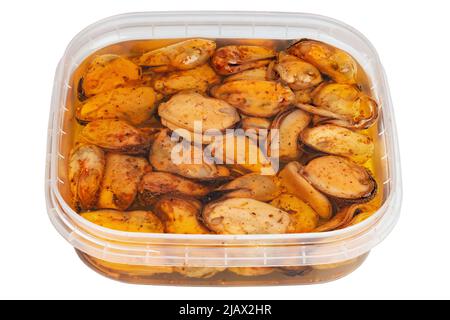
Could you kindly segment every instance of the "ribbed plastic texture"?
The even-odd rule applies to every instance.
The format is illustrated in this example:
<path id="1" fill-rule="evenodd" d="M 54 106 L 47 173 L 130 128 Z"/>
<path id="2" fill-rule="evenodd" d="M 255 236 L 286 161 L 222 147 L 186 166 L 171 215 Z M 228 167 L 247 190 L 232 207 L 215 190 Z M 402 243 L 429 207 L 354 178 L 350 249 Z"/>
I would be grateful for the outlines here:
<path id="1" fill-rule="evenodd" d="M 150 12 L 126 14 L 112 17 L 93 24 L 78 34 L 70 43 L 57 68 L 53 92 L 49 122 L 46 179 L 46 192 L 49 217 L 57 230 L 75 248 L 95 258 L 118 263 L 154 266 L 215 266 L 219 267 L 236 266 L 300 266 L 335 263 L 363 255 L 383 240 L 393 228 L 399 216 L 402 190 L 401 186 L 400 163 L 394 117 L 387 81 L 376 51 L 366 38 L 356 30 L 336 20 L 311 14 L 244 12 Z M 64 182 L 58 175 L 59 145 L 61 137 L 66 134 L 62 127 L 65 111 L 67 93 L 71 88 L 69 82 L 71 75 L 84 58 L 100 48 L 122 41 L 144 39 L 180 38 L 186 37 L 294 39 L 309 38 L 323 41 L 344 49 L 354 56 L 364 69 L 371 80 L 373 94 L 381 107 L 379 135 L 383 137 L 385 154 L 381 156 L 388 172 L 384 187 L 387 197 L 382 207 L 371 218 L 357 225 L 337 231 L 321 233 L 269 235 L 193 235 L 129 233 L 107 229 L 93 224 L 79 216 L 64 200 L 59 190 L 59 185 Z"/>

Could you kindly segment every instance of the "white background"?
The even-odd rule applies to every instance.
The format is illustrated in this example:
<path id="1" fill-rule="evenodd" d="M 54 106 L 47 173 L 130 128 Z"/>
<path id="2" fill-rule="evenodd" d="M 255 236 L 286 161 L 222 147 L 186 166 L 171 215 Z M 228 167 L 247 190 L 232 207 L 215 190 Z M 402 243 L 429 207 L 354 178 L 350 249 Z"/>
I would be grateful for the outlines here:
<path id="1" fill-rule="evenodd" d="M 450 272 L 450 161 L 449 157 L 450 107 L 450 43 L 449 39 L 450 23 L 448 1 L 349 1 L 343 0 L 299 1 L 250 1 L 236 0 L 216 1 L 126 0 L 26 1 L 0 1 L 0 198 L 0 298 L 52 298 L 209 299 L 253 298 L 258 299 L 374 298 L 449 298 Z M 55 230 L 47 218 L 44 195 L 44 166 L 48 116 L 54 71 L 67 44 L 78 31 L 101 18 L 125 12 L 152 10 L 253 10 L 307 12 L 327 15 L 348 23 L 366 35 L 378 50 L 389 79 L 398 125 L 403 168 L 404 198 L 401 218 L 395 229 L 385 241 L 373 250 L 368 259 L 357 271 L 343 279 L 323 285 L 260 288 L 191 288 L 140 286 L 119 283 L 100 276 L 83 265 L 69 245 Z"/>

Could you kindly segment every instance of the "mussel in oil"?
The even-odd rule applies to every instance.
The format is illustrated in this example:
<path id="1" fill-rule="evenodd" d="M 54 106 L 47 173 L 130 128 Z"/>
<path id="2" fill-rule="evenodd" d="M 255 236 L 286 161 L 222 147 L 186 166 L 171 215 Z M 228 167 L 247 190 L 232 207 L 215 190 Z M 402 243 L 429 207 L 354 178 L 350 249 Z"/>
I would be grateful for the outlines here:
<path id="1" fill-rule="evenodd" d="M 320 41 L 304 39 L 287 48 L 279 41 L 244 40 L 218 41 L 223 46 L 216 49 L 216 42 L 208 39 L 195 38 L 181 41 L 141 42 L 124 55 L 105 54 L 94 57 L 80 77 L 79 99 L 73 101 L 75 119 L 80 130 L 68 159 L 68 177 L 73 198 L 73 207 L 85 218 L 99 225 L 120 231 L 209 235 L 275 234 L 325 232 L 349 227 L 370 217 L 379 207 L 376 181 L 371 172 L 375 145 L 373 130 L 367 130 L 377 121 L 379 106 L 368 91 L 364 74 L 351 54 Z M 174 267 L 145 269 L 145 274 L 168 272 L 189 278 L 208 279 L 226 268 L 186 264 Z M 315 268 L 288 265 L 284 267 L 229 267 L 228 271 L 240 276 L 265 276 L 275 271 L 290 276 L 301 276 Z M 114 48 L 114 53 L 128 49 L 128 45 Z M 161 43 L 174 43 L 161 48 Z"/>
<path id="2" fill-rule="evenodd" d="M 270 204 L 284 211 L 289 213 L 290 217 L 290 223 L 288 231 L 290 233 L 300 233 L 311 232 L 317 227 L 319 220 L 319 215 L 307 204 L 299 198 L 291 194 L 285 193 L 272 200 Z"/>
<path id="3" fill-rule="evenodd" d="M 164 233 L 164 226 L 160 219 L 151 211 L 132 211 L 102 210 L 95 210 L 97 211 L 82 212 L 81 216 L 94 223 L 103 227 L 121 231 L 134 232 L 157 233 Z"/>
<path id="4" fill-rule="evenodd" d="M 135 199 L 138 189 L 139 182 L 145 173 L 151 169 L 146 158 L 121 154 L 109 153 L 106 156 L 106 163 L 104 176 L 101 186 L 97 208 L 125 210 L 129 208 Z"/>
<path id="5" fill-rule="evenodd" d="M 95 57 L 88 67 L 86 72 L 80 83 L 82 88 L 78 88 L 84 95 L 88 97 L 104 92 L 108 91 L 127 84 L 127 82 L 136 81 L 140 79 L 141 71 L 139 67 L 131 61 L 121 56 L 113 54 L 106 54 Z"/>
<path id="6" fill-rule="evenodd" d="M 72 150 L 70 156 L 68 173 L 73 200 L 75 207 L 85 210 L 93 208 L 96 206 L 101 183 L 103 178 L 105 165 L 105 158 L 104 153 L 101 149 L 94 145 L 81 145 Z"/>
<path id="7" fill-rule="evenodd" d="M 226 129 L 231 127 L 241 120 L 237 110 L 226 102 L 218 99 L 206 97 L 197 93 L 189 92 L 191 93 L 180 93 L 174 96 L 168 101 L 160 105 L 158 109 L 158 113 L 161 118 L 162 123 L 171 129 L 178 128 L 187 130 L 190 132 L 202 135 L 203 134 L 207 135 L 209 131 L 212 135 L 219 134 Z"/>
<path id="8" fill-rule="evenodd" d="M 199 221 L 199 218 L 202 206 L 199 201 L 189 197 L 173 196 L 163 196 L 155 205 L 155 211 L 164 223 L 165 228 L 165 232 L 169 233 L 188 234 L 207 234 L 211 232 Z"/>
<path id="9" fill-rule="evenodd" d="M 324 156 L 313 159 L 305 166 L 301 170 L 303 176 L 317 189 L 323 193 L 333 198 L 349 202 L 366 202 L 370 200 L 375 196 L 377 189 L 377 184 L 369 171 L 365 168 L 345 158 L 336 156 Z"/>
<path id="10" fill-rule="evenodd" d="M 329 124 L 325 124 L 303 130 L 301 134 L 301 140 L 305 145 L 321 152 L 346 157 L 358 163 L 364 163 L 370 159 L 374 151 L 374 144 L 372 140 L 369 136 L 338 126 Z"/>
<path id="11" fill-rule="evenodd" d="M 155 170 L 176 174 L 187 178 L 205 180 L 223 179 L 230 176 L 230 172 L 226 167 L 217 165 L 213 163 L 207 163 L 201 159 L 203 151 L 199 146 L 189 144 L 188 146 L 171 138 L 167 130 L 162 130 L 158 135 L 151 148 L 149 158 L 151 164 Z M 200 159 L 197 160 L 196 154 L 200 155 Z M 186 151 L 184 146 L 186 146 Z"/>
<path id="12" fill-rule="evenodd" d="M 277 61 L 274 66 L 274 70 L 279 76 L 281 81 L 288 85 L 292 90 L 303 90 L 307 89 L 312 88 L 320 84 L 323 80 L 321 74 L 317 68 L 311 64 L 296 57 L 292 55 L 287 54 L 281 51 L 278 55 Z"/>
<path id="13" fill-rule="evenodd" d="M 233 197 L 238 198 L 250 198 L 261 201 L 268 201 L 272 200 L 281 194 L 281 188 L 279 179 L 275 176 L 266 175 L 262 175 L 255 173 L 250 173 L 237 178 L 217 189 L 217 191 L 224 191 L 225 196 L 229 198 Z"/>
<path id="14" fill-rule="evenodd" d="M 358 67 L 356 62 L 351 55 L 342 50 L 322 42 L 313 40 L 304 39 L 291 46 L 287 51 L 288 53 L 304 60 L 314 65 L 322 72 L 338 83 L 351 84 L 355 84 L 357 79 Z"/>
<path id="15" fill-rule="evenodd" d="M 193 91 L 201 93 L 205 93 L 210 86 L 220 83 L 220 79 L 208 64 L 204 64 L 193 69 L 187 70 L 176 71 L 159 76 L 154 81 L 153 86 L 155 90 L 164 95 L 171 95 L 183 91 Z"/>
<path id="16" fill-rule="evenodd" d="M 104 119 L 117 119 L 124 120 L 134 125 L 138 125 L 150 119 L 154 110 L 157 97 L 153 89 L 148 87 L 125 87 L 103 92 L 88 99 L 76 109 L 76 118 L 81 122 L 89 122 Z"/>
<path id="17" fill-rule="evenodd" d="M 190 39 L 148 52 L 142 55 L 139 60 L 139 65 L 149 68 L 154 72 L 166 72 L 178 70 L 187 70 L 195 68 L 207 62 L 214 52 L 216 45 L 215 41 L 204 39 Z"/>
<path id="18" fill-rule="evenodd" d="M 204 207 L 202 214 L 203 220 L 209 229 L 220 234 L 258 234 L 287 233 L 290 222 L 290 218 L 288 213 L 264 202 L 259 201 L 249 198 L 231 198 L 210 203 Z"/>
<path id="19" fill-rule="evenodd" d="M 367 95 L 363 93 L 355 87 L 350 85 L 333 83 L 329 84 L 322 84 L 312 93 L 313 101 L 313 105 L 298 103 L 294 103 L 297 107 L 311 113 L 325 118 L 323 122 L 354 129 L 365 129 L 371 126 L 377 118 L 378 114 L 378 106 L 376 102 Z"/>
<path id="20" fill-rule="evenodd" d="M 300 134 L 305 130 L 311 121 L 311 117 L 308 113 L 298 109 L 294 108 L 280 113 L 276 116 L 271 125 L 271 129 L 279 129 L 279 139 L 278 156 L 283 161 L 296 160 L 301 156 L 302 150 L 299 141 Z"/>
<path id="21" fill-rule="evenodd" d="M 98 120 L 90 122 L 82 129 L 81 134 L 82 138 L 88 142 L 109 151 L 132 154 L 139 154 L 144 153 L 149 149 L 151 141 L 149 134 L 145 130 L 141 130 L 122 120 L 106 119 L 104 120 Z"/>
<path id="22" fill-rule="evenodd" d="M 234 168 L 243 169 L 247 171 L 267 175 L 274 175 L 274 168 L 266 150 L 264 153 L 264 150 L 267 146 L 262 146 L 252 137 L 245 135 L 232 133 L 215 137 L 215 140 L 206 147 L 205 152 L 211 155 L 217 163 L 228 164 Z"/>
<path id="23" fill-rule="evenodd" d="M 333 215 L 333 207 L 329 199 L 312 185 L 303 175 L 303 166 L 299 163 L 294 161 L 289 163 L 279 172 L 278 176 L 281 180 L 281 185 L 287 192 L 296 196 L 305 202 L 319 215 L 321 219 L 327 220 Z"/>
<path id="24" fill-rule="evenodd" d="M 205 197 L 210 191 L 211 189 L 197 182 L 166 172 L 149 172 L 143 176 L 139 185 L 139 196 L 140 200 L 143 205 L 151 205 L 161 196 L 165 194 L 178 194 L 196 197 Z"/>
<path id="25" fill-rule="evenodd" d="M 228 82 L 212 88 L 211 93 L 214 97 L 221 99 L 240 110 L 245 115 L 257 117 L 272 117 L 289 106 L 293 102 L 295 97 L 290 88 L 274 81 L 254 80 L 237 80 Z"/>
<path id="26" fill-rule="evenodd" d="M 273 49 L 261 46 L 241 45 L 232 45 L 230 46 L 225 46 L 218 49 L 214 54 L 211 60 L 213 66 L 218 73 L 222 75 L 228 75 L 237 73 L 246 70 L 264 66 L 270 63 L 271 59 L 275 57 L 276 53 Z"/>

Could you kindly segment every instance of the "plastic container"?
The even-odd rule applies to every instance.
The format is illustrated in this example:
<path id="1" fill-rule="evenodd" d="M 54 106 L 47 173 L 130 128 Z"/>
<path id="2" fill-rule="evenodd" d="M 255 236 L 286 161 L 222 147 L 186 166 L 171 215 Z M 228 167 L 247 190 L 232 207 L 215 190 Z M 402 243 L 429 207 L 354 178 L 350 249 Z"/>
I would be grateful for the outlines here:
<path id="1" fill-rule="evenodd" d="M 69 45 L 57 68 L 53 92 L 49 123 L 46 177 L 46 192 L 49 217 L 57 230 L 75 249 L 84 262 L 98 272 L 109 277 L 127 282 L 151 284 L 202 285 L 258 285 L 303 284 L 330 281 L 349 274 L 363 262 L 370 250 L 384 239 L 393 228 L 399 216 L 402 189 L 401 185 L 400 164 L 394 116 L 387 81 L 376 51 L 364 36 L 352 28 L 338 21 L 317 15 L 293 13 L 230 12 L 150 12 L 126 14 L 112 17 L 93 24 L 78 34 Z M 76 84 L 71 83 L 71 75 L 85 58 L 97 50 L 109 45 L 123 41 L 141 39 L 185 38 L 190 37 L 264 39 L 290 39 L 309 38 L 323 41 L 343 49 L 350 53 L 364 69 L 370 80 L 372 94 L 381 106 L 381 112 L 377 128 L 380 141 L 377 151 L 383 172 L 384 203 L 378 211 L 368 219 L 354 226 L 331 232 L 299 234 L 259 235 L 191 235 L 131 233 L 107 229 L 94 224 L 81 217 L 68 205 L 69 193 L 66 172 L 66 160 L 70 151 L 66 141 L 70 140 L 73 111 L 66 107 L 67 98 L 76 88 Z M 215 268 L 222 271 L 210 277 L 214 273 L 202 268 Z M 256 271 L 259 275 L 248 276 L 248 271 Z"/>

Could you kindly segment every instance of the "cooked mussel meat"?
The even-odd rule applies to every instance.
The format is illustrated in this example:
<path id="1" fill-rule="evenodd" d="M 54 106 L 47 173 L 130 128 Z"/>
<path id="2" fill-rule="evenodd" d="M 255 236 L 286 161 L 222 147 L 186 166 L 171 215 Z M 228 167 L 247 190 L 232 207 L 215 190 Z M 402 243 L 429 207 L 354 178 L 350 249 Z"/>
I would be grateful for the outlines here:
<path id="1" fill-rule="evenodd" d="M 182 142 L 179 142 L 170 138 L 168 130 L 162 130 L 158 135 L 151 148 L 149 158 L 150 162 L 154 169 L 179 175 L 184 177 L 193 179 L 210 180 L 230 177 L 230 172 L 226 167 L 217 165 L 213 163 L 208 163 L 200 158 L 198 162 L 197 161 L 196 153 L 202 157 L 203 151 L 199 146 L 189 144 L 188 146 Z M 185 150 L 184 146 L 188 147 Z"/>
<path id="2" fill-rule="evenodd" d="M 304 144 L 318 151 L 330 154 L 342 156 L 346 157 L 358 163 L 364 163 L 370 159 L 374 151 L 374 145 L 373 141 L 369 136 L 338 126 L 329 124 L 325 124 L 303 130 L 301 134 L 301 139 Z"/>
<path id="3" fill-rule="evenodd" d="M 192 198 L 177 196 L 163 196 L 155 205 L 155 211 L 164 223 L 165 228 L 165 232 L 169 233 L 186 234 L 206 234 L 210 233 L 206 227 L 199 221 L 199 218 L 202 206 L 200 202 Z"/>
<path id="4" fill-rule="evenodd" d="M 281 194 L 280 180 L 276 176 L 262 175 L 254 173 L 250 173 L 236 178 L 230 182 L 218 188 L 217 191 L 224 191 L 224 195 L 228 198 L 234 197 L 237 198 L 250 198 L 261 201 L 268 201 L 272 200 Z"/>
<path id="5" fill-rule="evenodd" d="M 311 120 L 311 116 L 307 112 L 294 108 L 292 108 L 278 114 L 271 124 L 271 129 L 278 129 L 279 138 L 278 145 L 278 156 L 282 161 L 286 161 L 298 159 L 302 155 L 302 150 L 299 141 L 299 137 L 302 132 L 309 124 Z"/>
<path id="6" fill-rule="evenodd" d="M 313 93 L 313 105 L 304 104 L 296 102 L 295 105 L 299 108 L 316 115 L 326 118 L 323 122 L 355 129 L 364 129 L 370 127 L 378 117 L 378 105 L 374 100 L 353 86 L 344 84 L 330 83 L 320 85 Z"/>
<path id="7" fill-rule="evenodd" d="M 85 74 L 81 82 L 82 87 L 81 90 L 83 94 L 88 97 L 123 86 L 128 82 L 138 80 L 140 79 L 141 73 L 139 66 L 138 66 L 128 59 L 118 55 L 112 54 L 106 54 L 95 57 L 89 65 Z"/>
<path id="8" fill-rule="evenodd" d="M 214 41 L 205 39 L 190 39 L 148 52 L 142 55 L 139 60 L 139 65 L 149 68 L 154 72 L 165 72 L 179 70 L 186 70 L 195 68 L 205 63 L 212 55 L 216 47 L 216 43 Z"/>
<path id="9" fill-rule="evenodd" d="M 272 69 L 279 75 L 281 81 L 288 85 L 292 90 L 303 90 L 315 87 L 323 81 L 322 77 L 319 71 L 315 66 L 292 55 L 287 54 L 281 51 L 278 55 L 277 61 Z"/>
<path id="10" fill-rule="evenodd" d="M 82 122 L 89 122 L 102 119 L 117 119 L 124 120 L 134 125 L 138 125 L 146 121 L 151 117 L 155 107 L 156 95 L 153 89 L 148 87 L 125 87 L 103 92 L 88 99 L 76 109 L 76 115 L 77 119 Z"/>
<path id="11" fill-rule="evenodd" d="M 317 227 L 319 220 L 319 215 L 307 204 L 299 198 L 291 194 L 284 193 L 279 196 L 273 200 L 272 200 L 270 204 L 284 211 L 289 213 L 290 217 L 290 223 L 288 231 L 290 233 L 300 233 L 311 232 Z"/>
<path id="12" fill-rule="evenodd" d="M 97 208 L 125 210 L 131 206 L 136 197 L 139 183 L 143 175 L 151 169 L 146 159 L 142 157 L 137 157 L 128 155 L 112 153 L 107 153 L 105 171 L 102 183 Z"/>
<path id="13" fill-rule="evenodd" d="M 76 208 L 80 208 L 84 210 L 95 208 L 97 201 L 101 183 L 104 175 L 105 160 L 104 153 L 101 149 L 94 145 L 80 145 L 72 150 L 70 156 L 68 172 L 68 176 L 70 183 L 70 188 L 72 193 L 74 205 Z"/>
<path id="14" fill-rule="evenodd" d="M 155 90 L 164 95 L 169 95 L 184 91 L 193 91 L 201 93 L 205 93 L 210 86 L 220 83 L 220 79 L 208 64 L 204 64 L 193 69 L 187 70 L 176 71 L 158 76 L 154 81 L 153 86 Z"/>
<path id="15" fill-rule="evenodd" d="M 304 60 L 312 64 L 325 74 L 338 83 L 351 84 L 355 84 L 356 82 L 358 70 L 358 65 L 351 55 L 340 49 L 319 41 L 304 39 L 291 46 L 287 51 L 288 53 Z"/>
<path id="16" fill-rule="evenodd" d="M 244 134 L 232 133 L 215 137 L 212 143 L 207 146 L 204 152 L 214 158 L 216 163 L 232 165 L 235 168 L 241 168 L 245 170 L 266 175 L 274 175 L 274 170 L 271 159 L 269 158 L 268 153 L 262 150 L 267 149 L 266 145 L 260 145 L 258 141 Z"/>
<path id="17" fill-rule="evenodd" d="M 180 194 L 195 197 L 202 197 L 206 195 L 210 192 L 211 189 L 201 184 L 173 174 L 165 172 L 149 172 L 143 176 L 139 185 L 139 196 L 140 200 L 143 205 L 152 205 L 161 195 L 168 194 Z"/>
<path id="18" fill-rule="evenodd" d="M 134 232 L 157 233 L 163 233 L 164 229 L 163 224 L 159 218 L 151 211 L 132 211 L 102 210 L 95 210 L 97 211 L 82 212 L 81 216 L 94 223 L 103 227 L 121 231 Z"/>
<path id="19" fill-rule="evenodd" d="M 369 170 L 345 158 L 337 156 L 323 156 L 311 160 L 307 165 L 302 168 L 302 175 L 317 189 L 323 193 L 333 198 L 343 200 L 349 202 L 366 202 L 370 200 L 375 196 L 377 189 L 377 185 Z"/>
<path id="20" fill-rule="evenodd" d="M 81 130 L 81 137 L 90 143 L 98 146 L 106 150 L 111 151 L 132 154 L 139 154 L 144 153 L 149 149 L 151 141 L 150 136 L 145 130 L 141 130 L 122 120 L 107 119 L 103 120 L 98 120 L 90 122 Z"/>
<path id="21" fill-rule="evenodd" d="M 204 207 L 202 214 L 203 220 L 208 228 L 213 231 L 220 234 L 258 234 L 287 233 L 290 222 L 290 218 L 288 213 L 264 202 L 259 201 L 249 198 L 230 198 L 210 203 Z"/>
<path id="22" fill-rule="evenodd" d="M 327 220 L 333 215 L 333 207 L 329 199 L 314 187 L 312 185 L 302 174 L 303 166 L 299 163 L 294 161 L 289 163 L 279 172 L 278 176 L 281 180 L 281 185 L 287 192 L 296 196 L 305 202 L 319 215 L 321 219 Z"/>
<path id="23" fill-rule="evenodd" d="M 274 81 L 254 80 L 237 80 L 224 83 L 211 89 L 211 94 L 218 99 L 222 99 L 238 109 L 245 115 L 257 117 L 271 117 L 289 106 L 293 102 L 295 97 L 290 88 Z"/>

